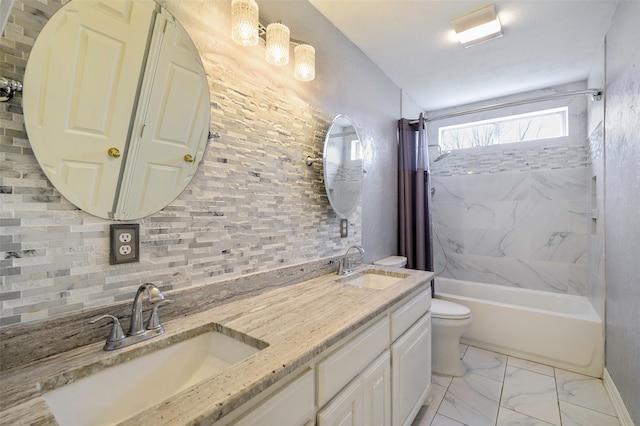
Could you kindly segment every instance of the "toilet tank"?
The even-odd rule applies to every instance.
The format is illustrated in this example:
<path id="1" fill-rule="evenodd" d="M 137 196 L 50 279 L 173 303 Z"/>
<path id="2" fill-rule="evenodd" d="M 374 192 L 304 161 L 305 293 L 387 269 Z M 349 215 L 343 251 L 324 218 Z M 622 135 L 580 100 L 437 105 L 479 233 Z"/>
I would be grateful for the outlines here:
<path id="1" fill-rule="evenodd" d="M 407 263 L 407 258 L 402 256 L 390 256 L 385 258 L 373 262 L 374 265 L 385 266 L 395 267 L 400 268 L 404 268 Z"/>

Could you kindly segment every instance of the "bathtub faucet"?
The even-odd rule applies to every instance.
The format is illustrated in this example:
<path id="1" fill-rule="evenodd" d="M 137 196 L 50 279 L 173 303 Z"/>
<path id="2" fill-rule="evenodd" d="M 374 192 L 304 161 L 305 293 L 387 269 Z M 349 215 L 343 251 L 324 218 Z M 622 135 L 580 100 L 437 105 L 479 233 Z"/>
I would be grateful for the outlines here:
<path id="1" fill-rule="evenodd" d="M 352 249 L 356 249 L 362 254 L 364 254 L 364 250 L 361 246 L 355 245 L 350 247 L 346 252 L 344 257 L 341 259 L 337 273 L 339 275 L 346 275 L 353 272 L 351 262 L 349 255 Z"/>

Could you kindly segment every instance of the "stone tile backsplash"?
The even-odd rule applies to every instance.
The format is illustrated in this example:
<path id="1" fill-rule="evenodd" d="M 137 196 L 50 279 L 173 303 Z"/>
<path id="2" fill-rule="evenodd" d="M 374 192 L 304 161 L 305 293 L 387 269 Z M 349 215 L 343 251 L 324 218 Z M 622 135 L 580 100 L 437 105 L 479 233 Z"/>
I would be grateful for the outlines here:
<path id="1" fill-rule="evenodd" d="M 271 84 L 268 76 L 248 75 L 234 60 L 214 60 L 212 55 L 203 55 L 211 93 L 211 129 L 222 135 L 207 148 L 204 160 L 190 185 L 175 201 L 158 213 L 135 222 L 140 223 L 141 258 L 139 263 L 109 266 L 109 222 L 81 212 L 57 192 L 44 175 L 32 152 L 24 126 L 20 96 L 0 105 L 0 155 L 2 160 L 0 222 L 2 279 L 0 291 L 0 326 L 42 319 L 129 299 L 139 284 L 152 281 L 165 290 L 197 285 L 336 255 L 361 240 L 361 207 L 350 217 L 349 238 L 339 238 L 339 218 L 331 209 L 324 191 L 321 168 L 306 167 L 304 158 L 322 151 L 324 135 L 332 117 L 301 99 L 291 89 Z M 16 0 L 1 42 L 1 72 L 8 77 L 22 80 L 28 56 L 35 39 L 45 22 L 61 5 L 59 1 L 51 0 L 41 2 Z M 216 59 L 233 57 L 241 52 L 228 41 L 216 40 Z M 226 25 L 227 15 L 216 12 L 217 22 L 210 23 L 213 27 Z M 211 43 L 193 38 L 198 46 Z M 191 23 L 181 22 L 189 31 Z"/>

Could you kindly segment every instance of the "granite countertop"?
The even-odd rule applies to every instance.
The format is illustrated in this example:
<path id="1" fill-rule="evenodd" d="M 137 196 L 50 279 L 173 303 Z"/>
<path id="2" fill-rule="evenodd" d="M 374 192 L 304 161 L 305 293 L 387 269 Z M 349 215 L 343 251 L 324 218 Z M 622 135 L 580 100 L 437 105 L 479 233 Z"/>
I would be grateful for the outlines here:
<path id="1" fill-rule="evenodd" d="M 0 399 L 3 408 L 0 412 L 0 424 L 57 424 L 43 398 L 42 393 L 140 355 L 156 350 L 198 333 L 197 329 L 213 322 L 267 343 L 267 347 L 221 373 L 197 384 L 122 423 L 124 425 L 167 425 L 210 424 L 221 418 L 303 365 L 405 297 L 428 286 L 434 273 L 428 272 L 367 265 L 362 265 L 354 270 L 354 274 L 370 269 L 407 277 L 384 290 L 362 288 L 340 283 L 337 275 L 329 274 L 219 306 L 206 311 L 169 321 L 164 324 L 166 332 L 161 336 L 117 351 L 107 352 L 102 351 L 103 342 L 92 344 L 9 370 L 0 376 Z"/>

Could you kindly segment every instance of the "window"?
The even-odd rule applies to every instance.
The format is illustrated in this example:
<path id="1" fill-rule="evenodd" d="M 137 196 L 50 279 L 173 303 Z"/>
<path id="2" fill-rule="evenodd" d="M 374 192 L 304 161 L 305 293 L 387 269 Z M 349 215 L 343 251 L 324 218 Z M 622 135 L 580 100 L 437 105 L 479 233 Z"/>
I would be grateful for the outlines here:
<path id="1" fill-rule="evenodd" d="M 362 158 L 361 144 L 359 139 L 357 139 L 351 141 L 351 153 L 350 158 L 352 161 L 361 160 Z"/>
<path id="2" fill-rule="evenodd" d="M 568 107 L 563 107 L 516 115 L 443 127 L 439 128 L 439 143 L 441 150 L 445 151 L 483 146 L 568 136 Z"/>

